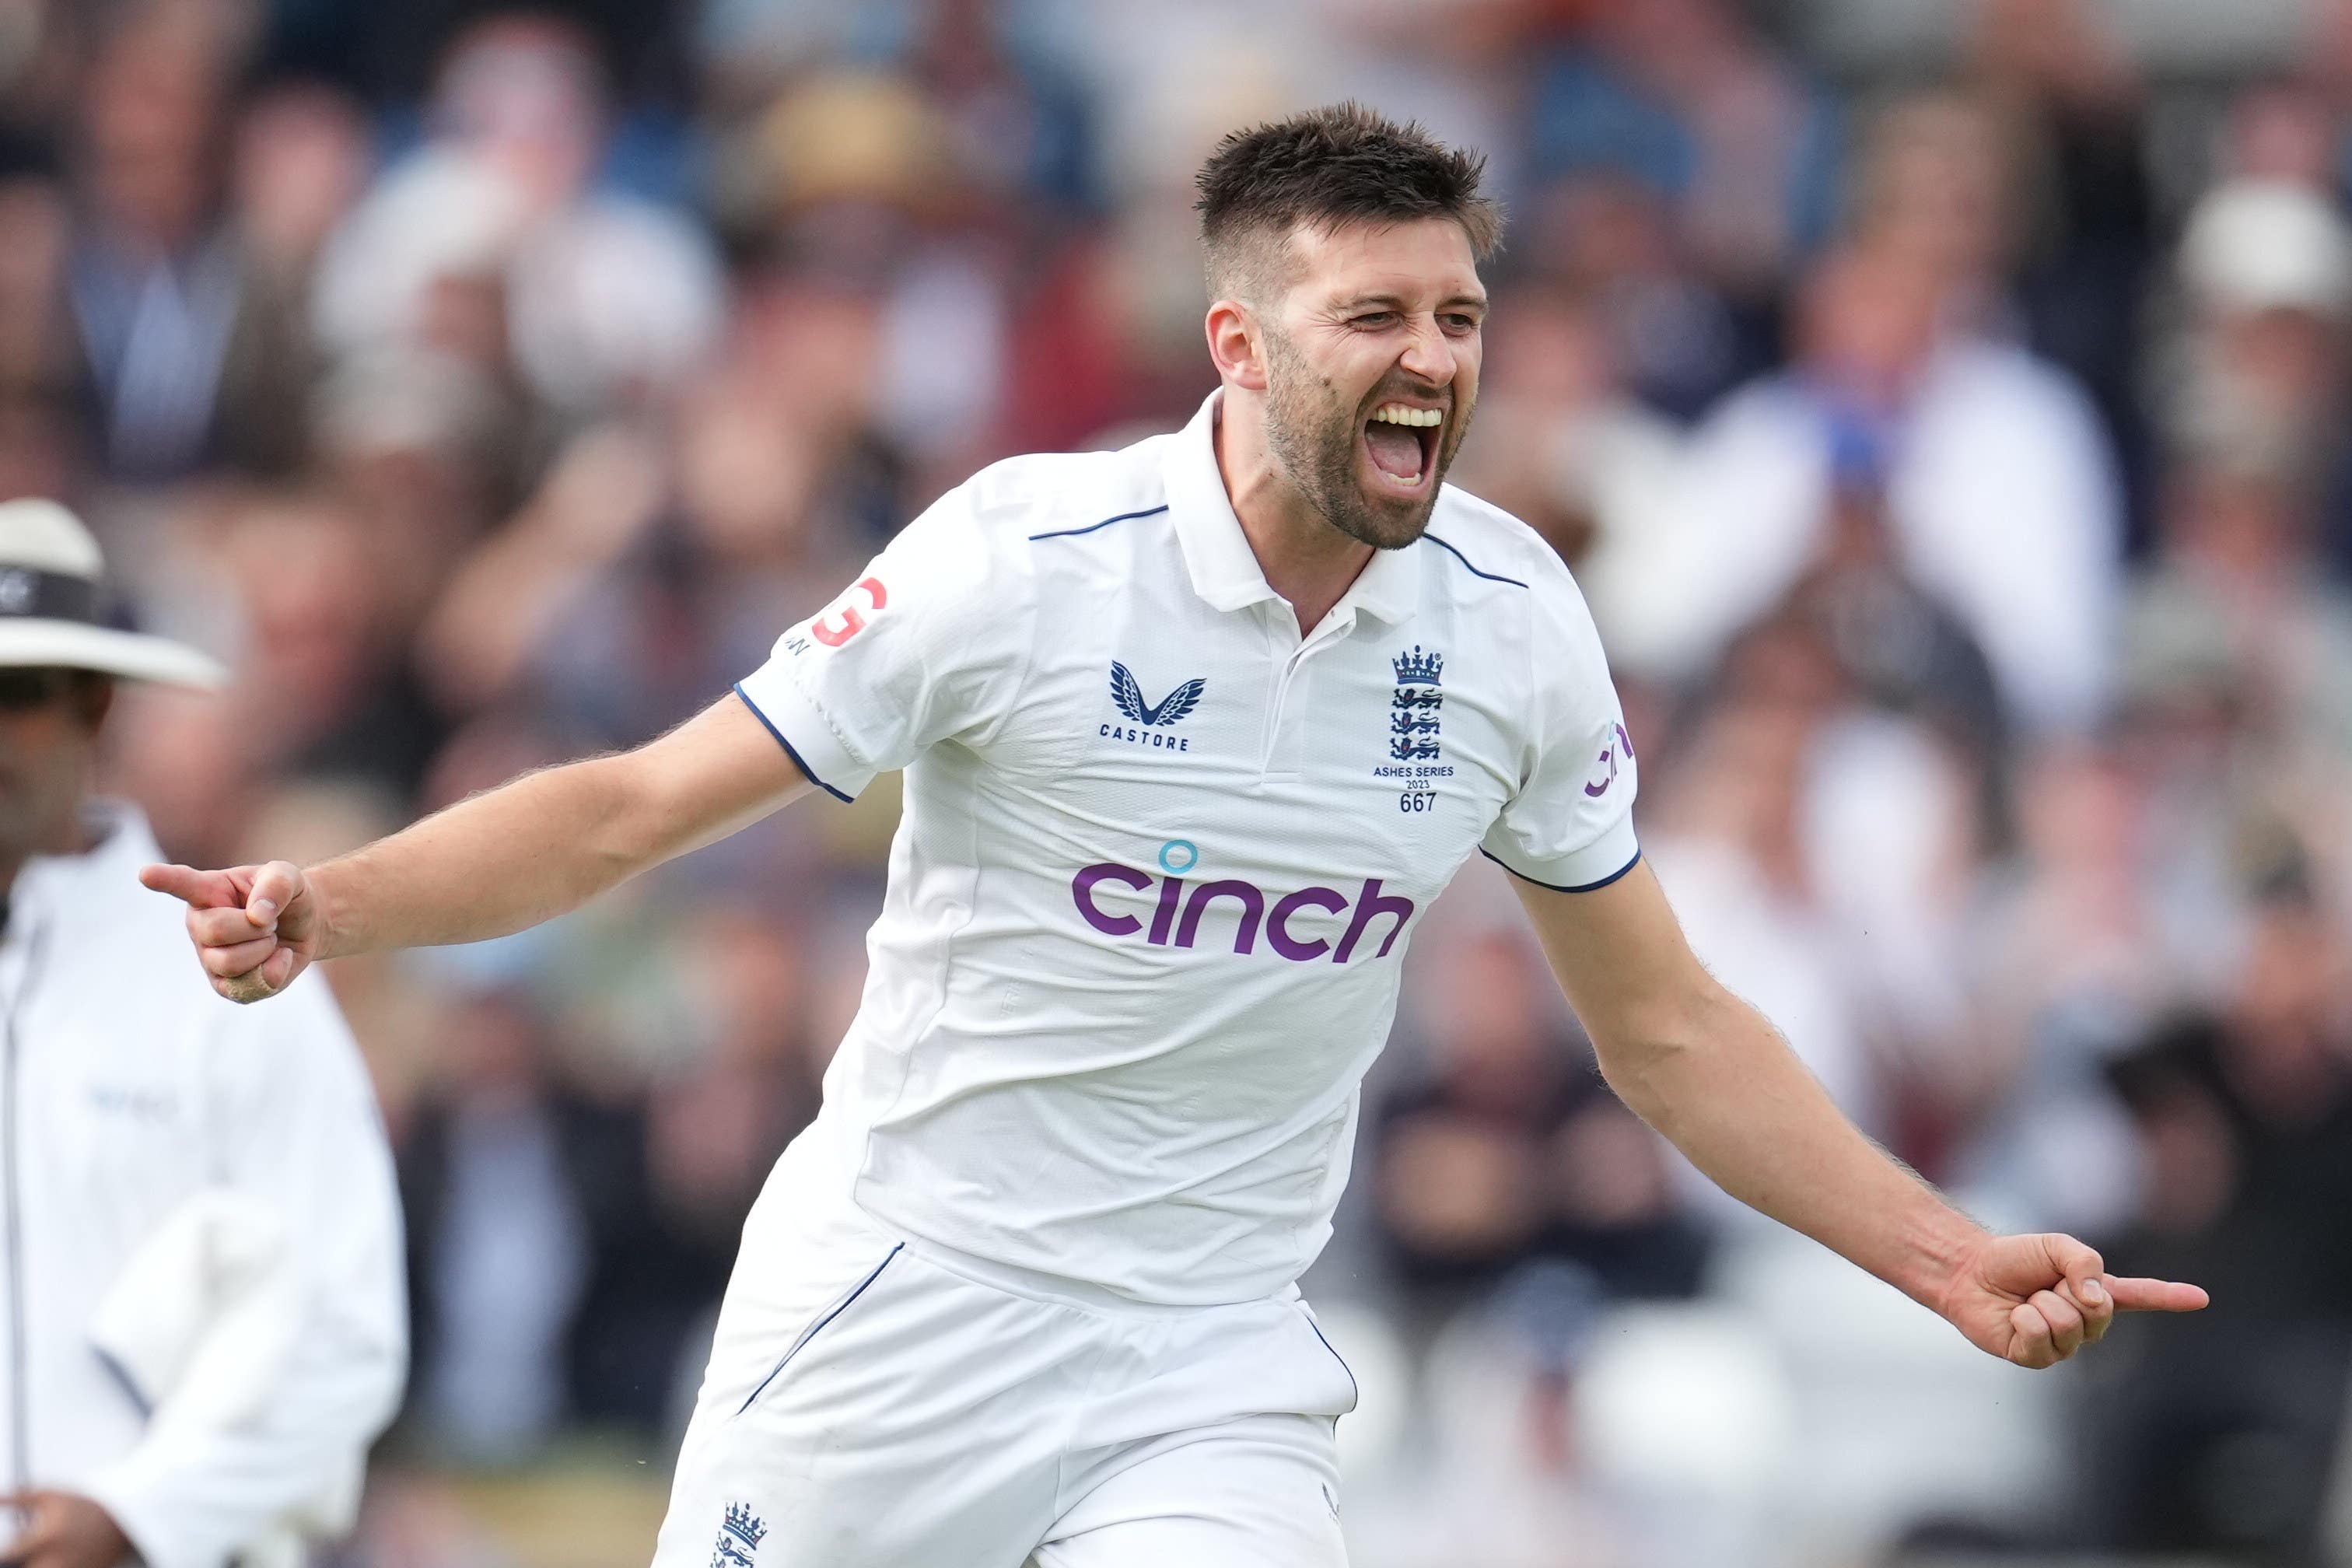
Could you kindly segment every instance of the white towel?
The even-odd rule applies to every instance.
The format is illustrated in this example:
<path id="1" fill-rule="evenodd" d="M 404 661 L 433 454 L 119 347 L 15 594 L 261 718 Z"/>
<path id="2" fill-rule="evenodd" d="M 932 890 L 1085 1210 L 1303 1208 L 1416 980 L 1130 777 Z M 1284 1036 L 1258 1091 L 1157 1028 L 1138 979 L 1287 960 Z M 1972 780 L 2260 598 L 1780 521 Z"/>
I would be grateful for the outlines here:
<path id="1" fill-rule="evenodd" d="M 188 1429 L 229 1431 L 259 1418 L 296 1344 L 304 1306 L 300 1278 L 281 1217 L 267 1201 L 228 1189 L 207 1189 L 192 1196 L 135 1248 L 100 1302 L 90 1324 L 89 1340 L 147 1406 L 150 1435 Z M 280 1518 L 270 1533 L 238 1554 L 246 1568 L 279 1568 L 303 1561 L 302 1537 L 333 1533 L 348 1527 L 355 1513 L 363 1478 L 363 1459 L 356 1457 L 322 1493 Z"/>

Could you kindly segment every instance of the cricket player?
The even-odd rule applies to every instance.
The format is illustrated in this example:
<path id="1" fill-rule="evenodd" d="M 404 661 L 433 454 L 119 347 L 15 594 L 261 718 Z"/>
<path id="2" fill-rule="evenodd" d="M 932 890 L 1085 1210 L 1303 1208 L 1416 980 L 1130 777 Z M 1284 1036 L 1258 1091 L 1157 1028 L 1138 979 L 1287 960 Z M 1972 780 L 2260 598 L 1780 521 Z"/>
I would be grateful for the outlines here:
<path id="1" fill-rule="evenodd" d="M 477 941 L 531 925 L 811 793 L 851 800 L 881 771 L 905 769 L 905 804 L 860 1011 L 828 1073 L 822 1115 L 783 1156 L 748 1224 L 655 1561 L 664 1568 L 1334 1568 L 1343 1561 L 1332 1431 L 1355 1389 L 1297 1296 L 1346 1177 L 1361 1078 L 1390 1030 L 1405 947 L 1422 913 L 1473 853 L 1506 868 L 1614 1089 L 1725 1188 L 1905 1291 L 1993 1355 L 2045 1367 L 2102 1335 L 2117 1310 L 2199 1307 L 2194 1287 L 2108 1277 L 2092 1249 L 2064 1236 L 1989 1236 L 1855 1131 L 1766 1024 L 1697 963 L 1639 852 L 1630 815 L 1638 767 L 1588 612 L 1560 560 L 1520 521 L 1443 483 L 1475 411 L 1487 302 L 1478 268 L 1500 226 L 1475 159 L 1349 104 L 1228 137 L 1199 175 L 1210 351 L 1223 384 L 1183 430 L 1112 453 L 1024 457 L 990 467 L 935 503 L 728 697 L 643 749 L 530 774 L 333 862 L 147 870 L 147 886 L 179 896 L 214 985 L 238 1001 L 274 996 L 319 959 L 391 946 Z"/>

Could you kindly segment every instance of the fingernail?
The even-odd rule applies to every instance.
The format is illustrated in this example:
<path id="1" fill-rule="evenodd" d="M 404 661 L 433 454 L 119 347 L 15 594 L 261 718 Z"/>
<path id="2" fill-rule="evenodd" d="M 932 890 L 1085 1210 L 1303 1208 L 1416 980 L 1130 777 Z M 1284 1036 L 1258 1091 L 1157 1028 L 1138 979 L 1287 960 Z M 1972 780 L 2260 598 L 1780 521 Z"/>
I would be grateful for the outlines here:
<path id="1" fill-rule="evenodd" d="M 2104 1289 L 2096 1280 L 2085 1280 L 2080 1288 L 2081 1298 L 2086 1304 L 2096 1305 L 2105 1300 Z"/>
<path id="2" fill-rule="evenodd" d="M 256 898 L 248 907 L 248 915 L 262 922 L 274 921 L 278 914 L 278 909 L 275 902 L 266 898 Z"/>

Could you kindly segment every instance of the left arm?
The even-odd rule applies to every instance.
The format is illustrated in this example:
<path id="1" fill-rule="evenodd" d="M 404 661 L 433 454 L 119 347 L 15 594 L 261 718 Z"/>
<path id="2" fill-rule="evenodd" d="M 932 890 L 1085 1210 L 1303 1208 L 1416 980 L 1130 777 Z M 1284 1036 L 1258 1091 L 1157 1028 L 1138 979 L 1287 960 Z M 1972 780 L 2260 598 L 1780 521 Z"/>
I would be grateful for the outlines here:
<path id="1" fill-rule="evenodd" d="M 1934 1189 L 1870 1141 L 1844 1117 L 1763 1017 L 1720 985 L 1696 958 L 1646 863 L 1601 889 L 1567 893 L 1513 878 L 1555 974 L 1592 1040 L 1604 1078 L 1624 1101 L 1730 1194 L 1831 1248 L 1948 1320 L 1979 1348 L 2026 1367 L 2047 1367 L 2103 1335 L 2117 1310 L 2192 1310 L 2206 1304 L 2205 1292 L 2192 1286 L 2108 1276 L 2096 1252 L 2068 1236 L 1994 1237 L 1952 1207 Z"/>
<path id="2" fill-rule="evenodd" d="M 396 1410 L 407 1363 L 400 1211 L 388 1147 L 357 1047 L 324 987 L 298 989 L 269 1010 L 217 1007 L 221 1025 L 207 1042 L 215 1102 L 210 1110 L 224 1163 L 216 1180 L 268 1204 L 283 1221 L 303 1305 L 299 1332 L 251 1418 L 230 1425 L 155 1420 L 139 1446 L 93 1476 L 87 1490 L 121 1525 L 150 1568 L 213 1568 L 281 1524 L 308 1535 L 347 1528 L 366 1450 Z"/>

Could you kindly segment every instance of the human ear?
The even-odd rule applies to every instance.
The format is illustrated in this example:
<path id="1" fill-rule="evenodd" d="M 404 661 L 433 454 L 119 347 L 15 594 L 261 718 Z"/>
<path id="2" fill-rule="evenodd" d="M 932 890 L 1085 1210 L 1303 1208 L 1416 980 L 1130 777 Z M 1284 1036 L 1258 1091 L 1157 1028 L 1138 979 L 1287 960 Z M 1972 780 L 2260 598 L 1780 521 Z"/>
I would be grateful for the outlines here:
<path id="1" fill-rule="evenodd" d="M 1210 306 L 1205 323 L 1209 349 L 1221 378 L 1226 383 L 1253 392 L 1264 392 L 1267 387 L 1262 332 L 1248 306 L 1231 298 L 1217 300 Z"/>

